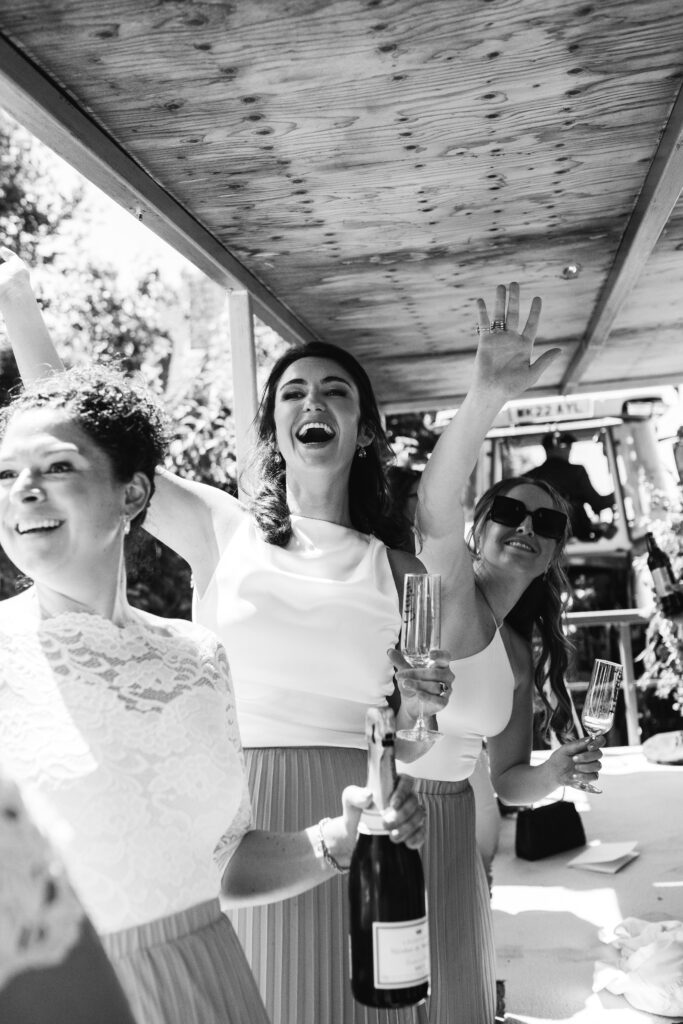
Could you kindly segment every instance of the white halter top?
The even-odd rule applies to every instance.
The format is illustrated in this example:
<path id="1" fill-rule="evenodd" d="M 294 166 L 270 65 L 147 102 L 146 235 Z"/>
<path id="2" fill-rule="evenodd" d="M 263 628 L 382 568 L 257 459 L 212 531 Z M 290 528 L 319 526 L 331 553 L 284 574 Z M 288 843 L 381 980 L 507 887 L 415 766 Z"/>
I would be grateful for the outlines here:
<path id="1" fill-rule="evenodd" d="M 497 628 L 489 644 L 477 654 L 450 662 L 455 677 L 451 697 L 447 706 L 438 716 L 438 728 L 443 735 L 425 755 L 411 764 L 399 763 L 399 770 L 415 777 L 437 780 L 457 781 L 468 778 L 472 773 L 481 750 L 483 737 L 496 735 L 506 727 L 512 711 L 514 676 L 500 632 Z"/>
<path id="2" fill-rule="evenodd" d="M 263 541 L 250 515 L 246 511 L 221 551 L 219 562 L 205 593 L 195 600 L 195 619 L 218 634 L 225 646 L 230 663 L 244 747 L 331 746 L 365 748 L 364 722 L 367 705 L 383 706 L 393 689 L 392 671 L 386 650 L 395 646 L 400 628 L 400 609 L 385 545 L 375 538 L 329 522 L 292 516 L 293 536 L 285 549 Z"/>

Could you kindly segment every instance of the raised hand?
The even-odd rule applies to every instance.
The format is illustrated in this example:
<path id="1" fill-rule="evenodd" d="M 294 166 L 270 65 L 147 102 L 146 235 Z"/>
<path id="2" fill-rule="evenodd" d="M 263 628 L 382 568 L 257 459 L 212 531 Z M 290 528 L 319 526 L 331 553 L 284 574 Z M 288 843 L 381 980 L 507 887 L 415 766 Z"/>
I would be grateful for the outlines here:
<path id="1" fill-rule="evenodd" d="M 0 246 L 0 300 L 11 297 L 16 290 L 30 290 L 29 277 L 29 267 L 13 251 L 4 246 Z"/>
<path id="2" fill-rule="evenodd" d="M 479 342 L 474 365 L 473 387 L 485 389 L 489 393 L 493 391 L 505 400 L 515 397 L 534 385 L 548 366 L 562 353 L 560 348 L 551 349 L 539 356 L 532 363 L 533 348 L 540 318 L 542 304 L 540 297 L 534 297 L 523 332 L 519 333 L 519 285 L 513 281 L 507 291 L 504 285 L 497 286 L 493 314 L 490 318 L 484 299 L 477 299 Z"/>

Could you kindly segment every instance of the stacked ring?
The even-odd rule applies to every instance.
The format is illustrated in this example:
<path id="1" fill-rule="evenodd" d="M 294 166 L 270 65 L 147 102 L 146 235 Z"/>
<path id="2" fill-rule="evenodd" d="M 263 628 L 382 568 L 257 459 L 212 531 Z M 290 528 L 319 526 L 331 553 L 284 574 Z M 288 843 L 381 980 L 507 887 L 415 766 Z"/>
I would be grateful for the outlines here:
<path id="1" fill-rule="evenodd" d="M 506 330 L 506 321 L 503 319 L 492 320 L 489 329 L 490 331 L 499 330 Z"/>

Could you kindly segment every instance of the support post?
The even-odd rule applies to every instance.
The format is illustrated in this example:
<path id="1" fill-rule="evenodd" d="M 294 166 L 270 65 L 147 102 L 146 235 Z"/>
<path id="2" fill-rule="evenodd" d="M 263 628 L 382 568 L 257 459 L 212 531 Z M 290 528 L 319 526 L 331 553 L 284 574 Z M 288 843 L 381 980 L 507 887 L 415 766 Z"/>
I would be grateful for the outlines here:
<path id="1" fill-rule="evenodd" d="M 627 732 L 628 746 L 638 746 L 641 742 L 638 720 L 637 698 L 630 627 L 630 623 L 621 623 L 618 625 L 620 658 L 623 669 L 623 688 L 625 703 L 625 713 Z"/>
<path id="2" fill-rule="evenodd" d="M 229 293 L 229 318 L 233 384 L 233 397 L 239 494 L 240 498 L 244 498 L 249 489 L 249 481 L 246 474 L 246 466 L 249 453 L 255 441 L 255 421 L 258 405 L 256 377 L 256 362 L 251 297 L 247 290 L 236 290 Z"/>

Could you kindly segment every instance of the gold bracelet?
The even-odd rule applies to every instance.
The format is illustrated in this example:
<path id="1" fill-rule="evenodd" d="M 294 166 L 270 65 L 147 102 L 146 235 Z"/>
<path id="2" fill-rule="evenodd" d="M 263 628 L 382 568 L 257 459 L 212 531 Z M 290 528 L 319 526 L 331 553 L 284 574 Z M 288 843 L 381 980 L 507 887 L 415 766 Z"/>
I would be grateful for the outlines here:
<path id="1" fill-rule="evenodd" d="M 323 858 L 328 865 L 339 874 L 346 874 L 350 871 L 348 866 L 344 867 L 338 862 L 330 852 L 327 846 L 324 834 L 324 826 L 332 820 L 328 817 L 320 820 L 318 827 L 320 846 Z"/>

